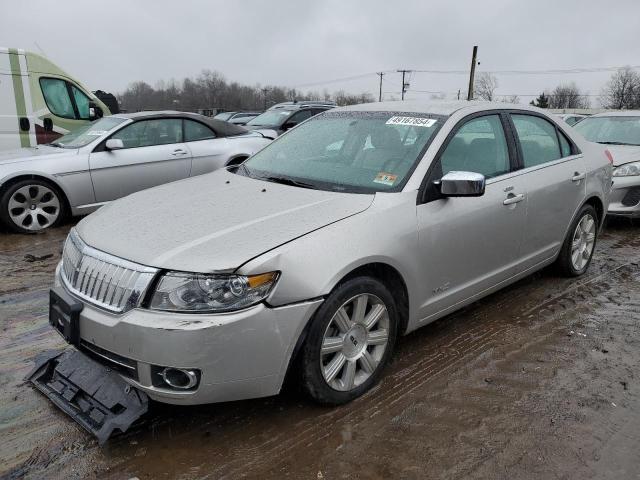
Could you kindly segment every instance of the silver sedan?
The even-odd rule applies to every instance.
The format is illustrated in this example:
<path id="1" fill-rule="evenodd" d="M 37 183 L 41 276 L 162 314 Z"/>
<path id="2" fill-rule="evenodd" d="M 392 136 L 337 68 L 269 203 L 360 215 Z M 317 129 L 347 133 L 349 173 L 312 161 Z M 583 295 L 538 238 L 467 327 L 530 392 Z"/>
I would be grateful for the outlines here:
<path id="1" fill-rule="evenodd" d="M 210 172 L 218 168 L 242 162 L 272 140 L 257 132 L 249 132 L 242 127 L 194 114 L 178 112 L 144 112 L 110 116 L 76 130 L 47 145 L 0 154 L 0 221 L 5 227 L 18 232 L 36 232 L 55 225 L 67 215 L 81 215 L 89 213 L 108 202 L 146 188 Z"/>
<path id="2" fill-rule="evenodd" d="M 437 103 L 388 102 L 338 108 L 314 117 L 286 133 L 238 167 L 133 194 L 87 217 L 70 233 L 56 275 L 51 322 L 75 346 L 119 372 L 125 380 L 157 401 L 179 404 L 197 404 L 278 394 L 286 374 L 292 375 L 314 400 L 331 405 L 345 403 L 367 392 L 379 379 L 392 354 L 397 337 L 417 329 L 553 263 L 565 276 L 580 276 L 588 269 L 609 201 L 612 167 L 601 146 L 588 142 L 558 118 L 530 106 L 467 102 Z"/>

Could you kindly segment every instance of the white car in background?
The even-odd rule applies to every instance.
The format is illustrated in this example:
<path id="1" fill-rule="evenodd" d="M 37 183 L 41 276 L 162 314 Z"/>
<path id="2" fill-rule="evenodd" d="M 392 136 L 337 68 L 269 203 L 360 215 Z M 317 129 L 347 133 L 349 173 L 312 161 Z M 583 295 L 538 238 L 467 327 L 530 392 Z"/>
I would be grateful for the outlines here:
<path id="1" fill-rule="evenodd" d="M 587 140 L 606 145 L 614 167 L 612 191 L 608 211 L 608 215 L 640 218 L 640 111 L 627 110 L 627 111 L 608 112 L 594 115 L 581 121 L 575 127 Z"/>
<path id="2" fill-rule="evenodd" d="M 196 114 L 167 111 L 112 115 L 78 128 L 48 145 L 0 153 L 0 223 L 6 228 L 21 233 L 41 231 L 57 224 L 67 215 L 81 215 L 90 213 L 106 203 L 144 189 L 210 172 L 222 167 L 240 163 L 269 143 L 271 139 L 258 132 L 250 132 L 242 127 Z"/>

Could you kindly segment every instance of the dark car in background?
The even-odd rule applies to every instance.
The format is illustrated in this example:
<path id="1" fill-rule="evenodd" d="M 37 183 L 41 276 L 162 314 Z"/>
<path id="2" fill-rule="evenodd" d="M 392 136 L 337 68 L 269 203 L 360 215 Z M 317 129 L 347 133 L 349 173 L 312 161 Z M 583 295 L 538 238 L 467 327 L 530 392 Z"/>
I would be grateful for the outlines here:
<path id="1" fill-rule="evenodd" d="M 335 108 L 336 104 L 332 102 L 286 102 L 275 105 L 268 110 L 247 122 L 245 127 L 250 130 L 270 130 L 280 135 L 289 129 L 314 116 L 330 109 Z"/>

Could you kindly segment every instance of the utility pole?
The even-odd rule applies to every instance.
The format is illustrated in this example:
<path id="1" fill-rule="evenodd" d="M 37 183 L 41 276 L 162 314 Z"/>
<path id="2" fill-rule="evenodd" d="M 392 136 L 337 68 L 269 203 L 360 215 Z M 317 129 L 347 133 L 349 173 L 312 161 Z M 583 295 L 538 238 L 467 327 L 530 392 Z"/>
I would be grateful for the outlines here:
<path id="1" fill-rule="evenodd" d="M 265 87 L 266 88 L 262 88 L 261 90 L 263 94 L 264 100 L 264 109 L 266 112 L 267 106 L 267 94 L 269 90 L 269 88 Z"/>
<path id="2" fill-rule="evenodd" d="M 401 71 L 400 69 L 396 71 L 403 74 L 402 75 L 402 88 L 401 99 L 403 100 L 409 84 L 405 82 L 405 76 L 407 73 L 411 73 L 411 70 L 406 70 L 402 69 Z"/>
<path id="3" fill-rule="evenodd" d="M 383 101 L 382 100 L 382 87 L 384 72 L 379 72 L 376 74 L 380 77 L 379 86 L 379 102 Z"/>
<path id="4" fill-rule="evenodd" d="M 477 56 L 478 46 L 474 46 L 473 49 L 472 59 L 471 63 L 470 76 L 469 83 L 468 94 L 467 101 L 473 100 L 473 95 L 474 81 L 475 71 L 477 60 L 476 62 Z"/>

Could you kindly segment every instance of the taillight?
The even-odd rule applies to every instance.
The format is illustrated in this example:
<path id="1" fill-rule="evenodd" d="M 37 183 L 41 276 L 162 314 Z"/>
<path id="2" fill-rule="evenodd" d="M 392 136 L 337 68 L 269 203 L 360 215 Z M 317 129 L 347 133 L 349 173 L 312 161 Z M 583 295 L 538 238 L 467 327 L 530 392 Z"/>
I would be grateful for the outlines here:
<path id="1" fill-rule="evenodd" d="M 613 164 L 613 157 L 611 153 L 608 149 L 605 149 L 604 152 L 610 163 L 611 164 Z"/>

